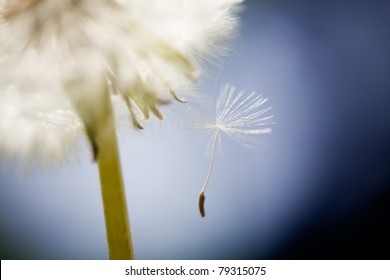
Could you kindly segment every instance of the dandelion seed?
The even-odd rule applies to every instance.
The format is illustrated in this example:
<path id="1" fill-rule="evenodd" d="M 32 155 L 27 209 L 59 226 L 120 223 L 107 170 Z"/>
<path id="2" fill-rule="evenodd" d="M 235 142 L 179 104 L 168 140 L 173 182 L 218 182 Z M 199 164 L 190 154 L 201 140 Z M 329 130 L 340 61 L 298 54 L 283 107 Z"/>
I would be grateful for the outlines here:
<path id="1" fill-rule="evenodd" d="M 234 87 L 227 84 L 222 87 L 215 104 L 211 107 L 203 104 L 196 106 L 190 103 L 186 108 L 186 113 L 187 119 L 175 122 L 188 127 L 204 130 L 208 132 L 212 135 L 211 158 L 207 174 L 199 196 L 199 209 L 203 218 L 205 215 L 204 205 L 205 197 L 205 192 L 209 182 L 214 164 L 217 145 L 221 140 L 220 138 L 223 133 L 243 145 L 249 147 L 248 141 L 251 137 L 262 134 L 268 134 L 272 132 L 270 125 L 274 124 L 273 120 L 273 115 L 268 114 L 272 107 L 267 107 L 263 108 L 268 99 L 254 92 L 248 93 L 244 90 L 237 92 Z"/>

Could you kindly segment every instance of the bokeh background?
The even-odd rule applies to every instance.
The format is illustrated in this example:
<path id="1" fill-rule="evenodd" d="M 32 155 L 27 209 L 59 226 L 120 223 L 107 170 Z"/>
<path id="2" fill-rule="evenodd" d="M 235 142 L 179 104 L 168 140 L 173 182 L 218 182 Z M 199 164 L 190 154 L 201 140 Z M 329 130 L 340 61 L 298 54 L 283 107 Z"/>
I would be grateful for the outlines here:
<path id="1" fill-rule="evenodd" d="M 230 43 L 231 55 L 223 59 L 222 70 L 208 65 L 208 73 L 196 87 L 207 96 L 226 82 L 261 93 L 269 98 L 276 123 L 272 135 L 260 137 L 261 143 L 249 150 L 224 137 L 217 156 L 206 199 L 206 218 L 201 219 L 197 207 L 198 194 L 208 168 L 210 140 L 194 131 L 172 125 L 168 122 L 150 122 L 143 133 L 129 132 L 121 137 L 121 154 L 136 254 L 139 259 L 390 259 L 390 206 L 390 21 L 388 1 L 276 0 L 247 1 L 242 12 L 239 36 Z M 107 259 L 103 214 L 97 171 L 86 148 L 76 163 L 40 174 L 16 170 L 15 166 L 0 165 L 0 259 Z"/>

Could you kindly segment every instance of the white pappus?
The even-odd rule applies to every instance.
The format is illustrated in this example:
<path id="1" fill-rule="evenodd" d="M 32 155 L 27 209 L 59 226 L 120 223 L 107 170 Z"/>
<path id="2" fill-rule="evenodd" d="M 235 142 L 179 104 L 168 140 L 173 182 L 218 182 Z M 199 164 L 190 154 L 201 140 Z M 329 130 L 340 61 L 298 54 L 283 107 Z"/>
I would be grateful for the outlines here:
<path id="1" fill-rule="evenodd" d="M 220 54 L 224 50 L 223 43 L 233 32 L 237 26 L 236 12 L 241 0 L 166 0 L 162 1 L 140 0 L 0 0 L 0 153 L 3 158 L 18 158 L 25 160 L 36 158 L 46 161 L 64 159 L 78 142 L 80 136 L 86 135 L 96 153 L 94 129 L 102 113 L 99 101 L 104 93 L 120 96 L 129 113 L 129 118 L 136 129 L 142 129 L 142 121 L 153 115 L 162 119 L 159 107 L 173 100 L 183 101 L 178 95 L 179 91 L 190 86 L 199 75 L 201 61 Z"/>

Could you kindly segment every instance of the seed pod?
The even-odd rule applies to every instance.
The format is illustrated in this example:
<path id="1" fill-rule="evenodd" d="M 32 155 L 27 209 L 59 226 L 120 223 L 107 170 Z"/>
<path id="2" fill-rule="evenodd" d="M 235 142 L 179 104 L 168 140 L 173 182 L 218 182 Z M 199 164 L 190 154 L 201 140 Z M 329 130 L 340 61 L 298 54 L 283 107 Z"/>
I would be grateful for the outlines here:
<path id="1" fill-rule="evenodd" d="M 204 207 L 205 197 L 204 192 L 202 191 L 199 196 L 199 210 L 202 217 L 205 217 L 205 211 Z"/>

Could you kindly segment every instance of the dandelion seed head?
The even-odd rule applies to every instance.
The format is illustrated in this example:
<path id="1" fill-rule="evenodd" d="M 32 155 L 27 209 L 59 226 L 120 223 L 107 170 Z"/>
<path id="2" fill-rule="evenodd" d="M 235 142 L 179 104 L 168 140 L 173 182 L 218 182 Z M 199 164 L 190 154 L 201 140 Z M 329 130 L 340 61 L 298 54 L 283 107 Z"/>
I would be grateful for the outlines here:
<path id="1" fill-rule="evenodd" d="M 153 116 L 162 119 L 161 107 L 175 99 L 181 101 L 178 91 L 190 87 L 199 76 L 201 61 L 222 52 L 224 42 L 232 33 L 237 26 L 236 9 L 241 0 L 168 0 L 164 1 L 138 0 L 118 1 L 110 0 L 0 0 L 0 132 L 3 138 L 0 142 L 0 153 L 9 155 L 16 154 L 37 155 L 54 159 L 62 158 L 80 135 L 85 135 L 84 127 L 93 126 L 101 113 L 99 101 L 104 94 L 119 96 L 129 112 L 129 118 L 134 127 L 141 129 L 143 121 Z"/>
<path id="2" fill-rule="evenodd" d="M 51 99 L 44 98 L 36 91 L 22 97 L 17 89 L 10 87 L 0 95 L 0 129 L 1 133 L 0 148 L 1 160 L 32 163 L 30 166 L 35 166 L 48 167 L 54 162 L 59 164 L 67 162 L 72 156 L 74 151 L 79 149 L 78 138 L 83 132 L 83 126 L 81 121 L 73 111 L 68 100 L 59 98 L 54 94 Z M 50 153 L 50 157 L 46 156 Z"/>

